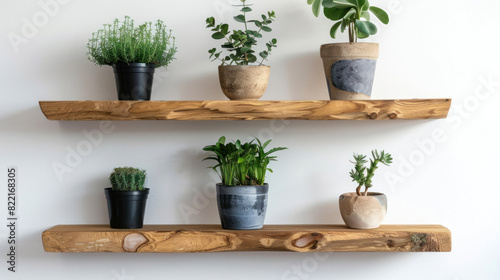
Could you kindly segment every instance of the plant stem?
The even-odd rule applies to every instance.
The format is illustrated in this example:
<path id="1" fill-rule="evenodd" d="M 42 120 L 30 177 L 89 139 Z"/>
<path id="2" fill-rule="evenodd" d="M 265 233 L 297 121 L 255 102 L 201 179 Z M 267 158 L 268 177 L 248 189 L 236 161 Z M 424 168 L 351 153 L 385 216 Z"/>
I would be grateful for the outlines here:
<path id="1" fill-rule="evenodd" d="M 358 196 L 362 196 L 361 191 L 361 189 L 362 185 L 360 185 L 356 188 L 356 192 Z"/>

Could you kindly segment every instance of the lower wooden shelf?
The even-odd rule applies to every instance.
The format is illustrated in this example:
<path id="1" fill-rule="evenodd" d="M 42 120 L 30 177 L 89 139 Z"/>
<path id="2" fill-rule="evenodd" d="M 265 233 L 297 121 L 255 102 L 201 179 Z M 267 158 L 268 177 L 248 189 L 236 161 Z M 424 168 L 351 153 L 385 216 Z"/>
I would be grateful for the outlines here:
<path id="1" fill-rule="evenodd" d="M 45 252 L 105 252 L 164 253 L 222 252 L 233 251 L 281 251 L 304 252 L 451 252 L 451 232 L 445 227 L 438 225 L 384 225 L 377 229 L 369 230 L 357 230 L 349 229 L 342 225 L 267 225 L 261 230 L 242 231 L 226 230 L 222 229 L 220 225 L 147 225 L 140 229 L 112 229 L 107 225 L 58 225 L 44 232 L 42 236 Z"/>

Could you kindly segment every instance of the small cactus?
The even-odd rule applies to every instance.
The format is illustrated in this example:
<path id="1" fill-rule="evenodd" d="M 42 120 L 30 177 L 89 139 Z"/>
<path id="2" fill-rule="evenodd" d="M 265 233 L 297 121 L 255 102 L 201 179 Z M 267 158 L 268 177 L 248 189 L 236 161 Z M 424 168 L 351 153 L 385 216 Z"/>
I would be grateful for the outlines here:
<path id="1" fill-rule="evenodd" d="M 109 177 L 113 192 L 114 191 L 141 191 L 145 190 L 144 186 L 146 178 L 146 171 L 140 169 L 128 167 L 124 167 L 120 168 L 115 168 Z"/>

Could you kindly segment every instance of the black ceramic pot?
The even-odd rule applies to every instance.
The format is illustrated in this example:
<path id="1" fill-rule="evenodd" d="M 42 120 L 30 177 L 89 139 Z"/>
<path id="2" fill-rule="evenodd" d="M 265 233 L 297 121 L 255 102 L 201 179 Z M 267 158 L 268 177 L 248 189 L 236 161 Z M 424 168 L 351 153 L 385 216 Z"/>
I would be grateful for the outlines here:
<path id="1" fill-rule="evenodd" d="M 155 69 L 155 64 L 149 63 L 118 63 L 113 65 L 118 96 L 118 100 L 151 100 L 151 93 Z"/>
<path id="2" fill-rule="evenodd" d="M 110 188 L 106 188 L 105 192 L 107 200 L 109 219 L 111 228 L 122 229 L 128 229 L 143 228 L 143 223 L 147 199 L 149 193 L 149 189 L 145 189 L 144 191 L 114 191 Z"/>
<path id="3" fill-rule="evenodd" d="M 233 230 L 253 230 L 260 229 L 263 227 L 267 206 L 268 184 L 264 184 L 263 186 L 226 186 L 219 183 L 216 185 L 217 193 L 217 198 L 219 214 L 221 220 L 222 228 Z"/>

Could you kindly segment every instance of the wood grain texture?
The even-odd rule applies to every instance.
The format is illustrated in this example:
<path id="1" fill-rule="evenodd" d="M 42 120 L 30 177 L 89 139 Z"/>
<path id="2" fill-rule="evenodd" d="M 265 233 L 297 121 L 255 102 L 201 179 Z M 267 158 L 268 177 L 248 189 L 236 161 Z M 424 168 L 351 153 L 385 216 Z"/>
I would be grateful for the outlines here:
<path id="1" fill-rule="evenodd" d="M 369 230 L 357 230 L 349 229 L 342 225 L 267 225 L 261 230 L 242 231 L 224 230 L 218 225 L 148 225 L 141 229 L 125 230 L 112 229 L 107 225 L 58 225 L 44 232 L 42 236 L 45 251 L 50 252 L 144 252 L 167 253 L 215 252 L 232 251 L 281 251 L 306 252 L 451 252 L 451 233 L 447 228 L 437 225 L 384 225 L 377 229 Z"/>
<path id="2" fill-rule="evenodd" d="M 77 121 L 100 120 L 122 121 L 131 120 L 188 120 L 192 121 L 207 120 L 279 120 L 283 119 L 292 120 L 379 120 L 402 119 L 435 119 L 446 118 L 451 105 L 451 99 L 412 99 L 410 100 L 378 100 L 356 101 L 40 101 L 39 104 L 42 111 L 48 120 Z"/>

